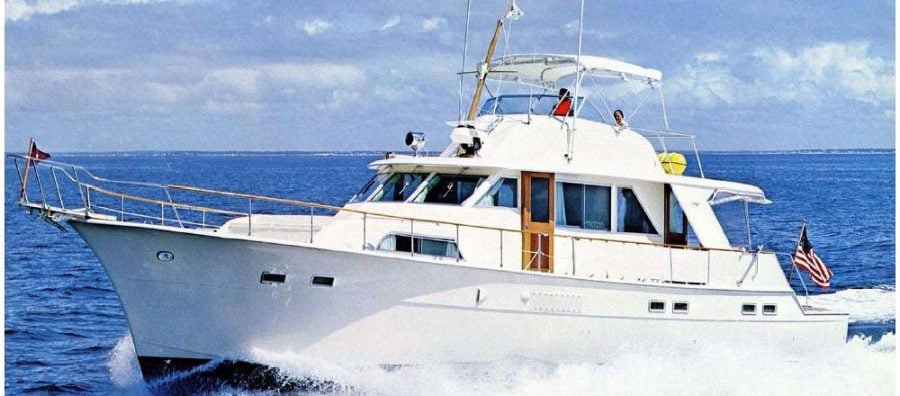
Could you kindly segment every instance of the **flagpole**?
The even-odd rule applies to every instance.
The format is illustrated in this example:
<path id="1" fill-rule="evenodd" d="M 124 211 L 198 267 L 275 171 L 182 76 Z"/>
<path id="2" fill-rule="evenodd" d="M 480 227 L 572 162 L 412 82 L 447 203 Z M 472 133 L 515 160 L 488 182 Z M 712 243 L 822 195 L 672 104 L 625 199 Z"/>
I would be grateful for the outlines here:
<path id="1" fill-rule="evenodd" d="M 796 266 L 794 260 L 795 255 L 796 257 L 796 246 L 799 246 L 804 231 L 806 226 L 806 221 L 802 220 L 801 226 L 801 230 L 798 236 L 797 244 L 795 246 L 795 251 L 793 256 L 791 256 L 791 268 L 789 273 L 788 282 L 792 279 L 792 275 Z M 800 275 L 798 269 L 798 276 L 803 284 L 802 276 Z M 804 285 L 803 285 L 806 290 L 805 283 Z M 807 299 L 808 297 L 808 290 L 807 292 Z"/>
<path id="2" fill-rule="evenodd" d="M 20 202 L 25 196 L 25 190 L 27 183 L 29 171 L 32 160 L 31 155 L 34 150 L 34 138 L 29 138 L 28 148 L 25 155 L 26 157 L 26 162 L 22 180 L 20 185 L 19 200 Z"/>

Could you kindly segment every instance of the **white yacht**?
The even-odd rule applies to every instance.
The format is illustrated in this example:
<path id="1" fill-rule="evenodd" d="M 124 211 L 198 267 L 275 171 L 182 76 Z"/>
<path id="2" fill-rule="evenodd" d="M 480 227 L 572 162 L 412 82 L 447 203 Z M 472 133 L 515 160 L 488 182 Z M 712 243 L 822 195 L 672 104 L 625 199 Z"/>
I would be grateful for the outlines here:
<path id="1" fill-rule="evenodd" d="M 81 235 L 103 264 L 121 301 L 145 378 L 219 359 L 253 362 L 258 350 L 287 352 L 340 364 L 405 364 L 493 361 L 514 355 L 549 361 L 592 360 L 635 346 L 722 344 L 803 350 L 846 341 L 848 316 L 804 305 L 790 286 L 775 253 L 729 241 L 713 207 L 769 203 L 760 187 L 715 179 L 681 175 L 683 157 L 668 150 L 679 140 L 694 149 L 687 167 L 701 166 L 691 135 L 631 127 L 613 121 L 612 112 L 588 98 L 580 82 L 593 79 L 625 81 L 659 91 L 663 79 L 660 71 L 597 56 L 529 54 L 505 55 L 483 63 L 469 117 L 450 123 L 451 143 L 437 156 L 387 154 L 369 165 L 376 175 L 348 204 L 338 207 L 242 192 L 226 192 L 186 186 L 113 181 L 96 176 L 84 168 L 29 156 L 12 156 L 21 179 L 20 204 L 54 224 L 65 221 Z M 479 100 L 482 85 L 495 79 L 523 90 Z M 406 142 L 418 152 L 426 137 L 410 132 Z M 264 205 L 293 208 L 286 214 L 261 214 Z M 213 198 L 231 199 L 231 206 L 212 207 Z M 559 112 L 559 104 L 568 99 L 572 110 Z M 559 88 L 566 88 L 576 96 L 560 98 Z"/>

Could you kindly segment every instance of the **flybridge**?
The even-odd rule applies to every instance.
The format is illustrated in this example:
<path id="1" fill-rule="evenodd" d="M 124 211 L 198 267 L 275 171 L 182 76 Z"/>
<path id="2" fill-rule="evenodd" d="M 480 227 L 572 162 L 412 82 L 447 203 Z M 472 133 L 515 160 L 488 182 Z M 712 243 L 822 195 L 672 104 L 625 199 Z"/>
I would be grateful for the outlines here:
<path id="1" fill-rule="evenodd" d="M 585 75 L 606 78 L 613 78 L 634 81 L 644 82 L 651 84 L 659 83 L 662 78 L 662 71 L 646 68 L 636 65 L 604 57 L 594 56 L 580 56 L 580 68 L 578 56 L 574 55 L 532 54 L 518 54 L 501 57 L 490 62 L 488 78 L 533 85 L 548 89 L 556 89 L 559 81 L 566 78 L 574 76 L 581 71 Z"/>

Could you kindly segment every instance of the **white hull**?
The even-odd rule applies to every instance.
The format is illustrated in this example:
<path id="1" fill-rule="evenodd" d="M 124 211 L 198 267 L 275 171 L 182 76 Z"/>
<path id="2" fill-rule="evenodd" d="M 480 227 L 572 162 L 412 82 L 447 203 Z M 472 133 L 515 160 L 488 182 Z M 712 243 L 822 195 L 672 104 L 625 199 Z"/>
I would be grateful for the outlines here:
<path id="1" fill-rule="evenodd" d="M 147 226 L 95 221 L 71 221 L 102 262 L 124 306 L 138 357 L 198 359 L 226 358 L 252 361 L 258 352 L 286 352 L 343 364 L 403 364 L 490 361 L 514 355 L 544 360 L 596 360 L 624 348 L 706 344 L 724 344 L 804 350 L 843 342 L 847 332 L 847 314 L 804 313 L 791 290 L 763 291 L 587 279 L 509 269 L 480 268 L 463 264 L 426 262 L 415 257 L 322 249 L 314 246 L 286 245 Z M 777 305 L 777 315 L 743 315 L 740 306 L 748 303 Z M 260 283 L 263 271 L 287 275 L 283 284 Z M 666 313 L 648 312 L 649 300 L 666 301 Z M 333 288 L 313 285 L 312 276 L 334 277 Z M 689 302 L 689 313 L 672 313 L 671 303 Z M 166 263 L 156 259 L 159 251 L 173 252 L 175 259 Z"/>

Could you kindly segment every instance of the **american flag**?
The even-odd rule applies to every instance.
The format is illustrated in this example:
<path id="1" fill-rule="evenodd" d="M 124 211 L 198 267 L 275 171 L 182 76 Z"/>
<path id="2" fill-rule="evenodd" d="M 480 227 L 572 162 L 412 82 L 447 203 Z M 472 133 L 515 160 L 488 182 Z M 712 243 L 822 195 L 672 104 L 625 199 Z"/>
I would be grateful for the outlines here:
<path id="1" fill-rule="evenodd" d="M 808 272 L 813 282 L 821 288 L 828 288 L 830 285 L 830 280 L 833 274 L 825 265 L 819 257 L 815 253 L 811 244 L 808 239 L 805 225 L 803 225 L 795 253 L 793 259 L 793 263 L 797 268 L 802 269 Z"/>
<path id="2" fill-rule="evenodd" d="M 36 144 L 32 140 L 31 145 L 28 153 L 28 157 L 30 157 L 34 160 L 35 164 L 41 160 L 49 159 L 51 157 L 49 153 L 39 150 Z"/>

